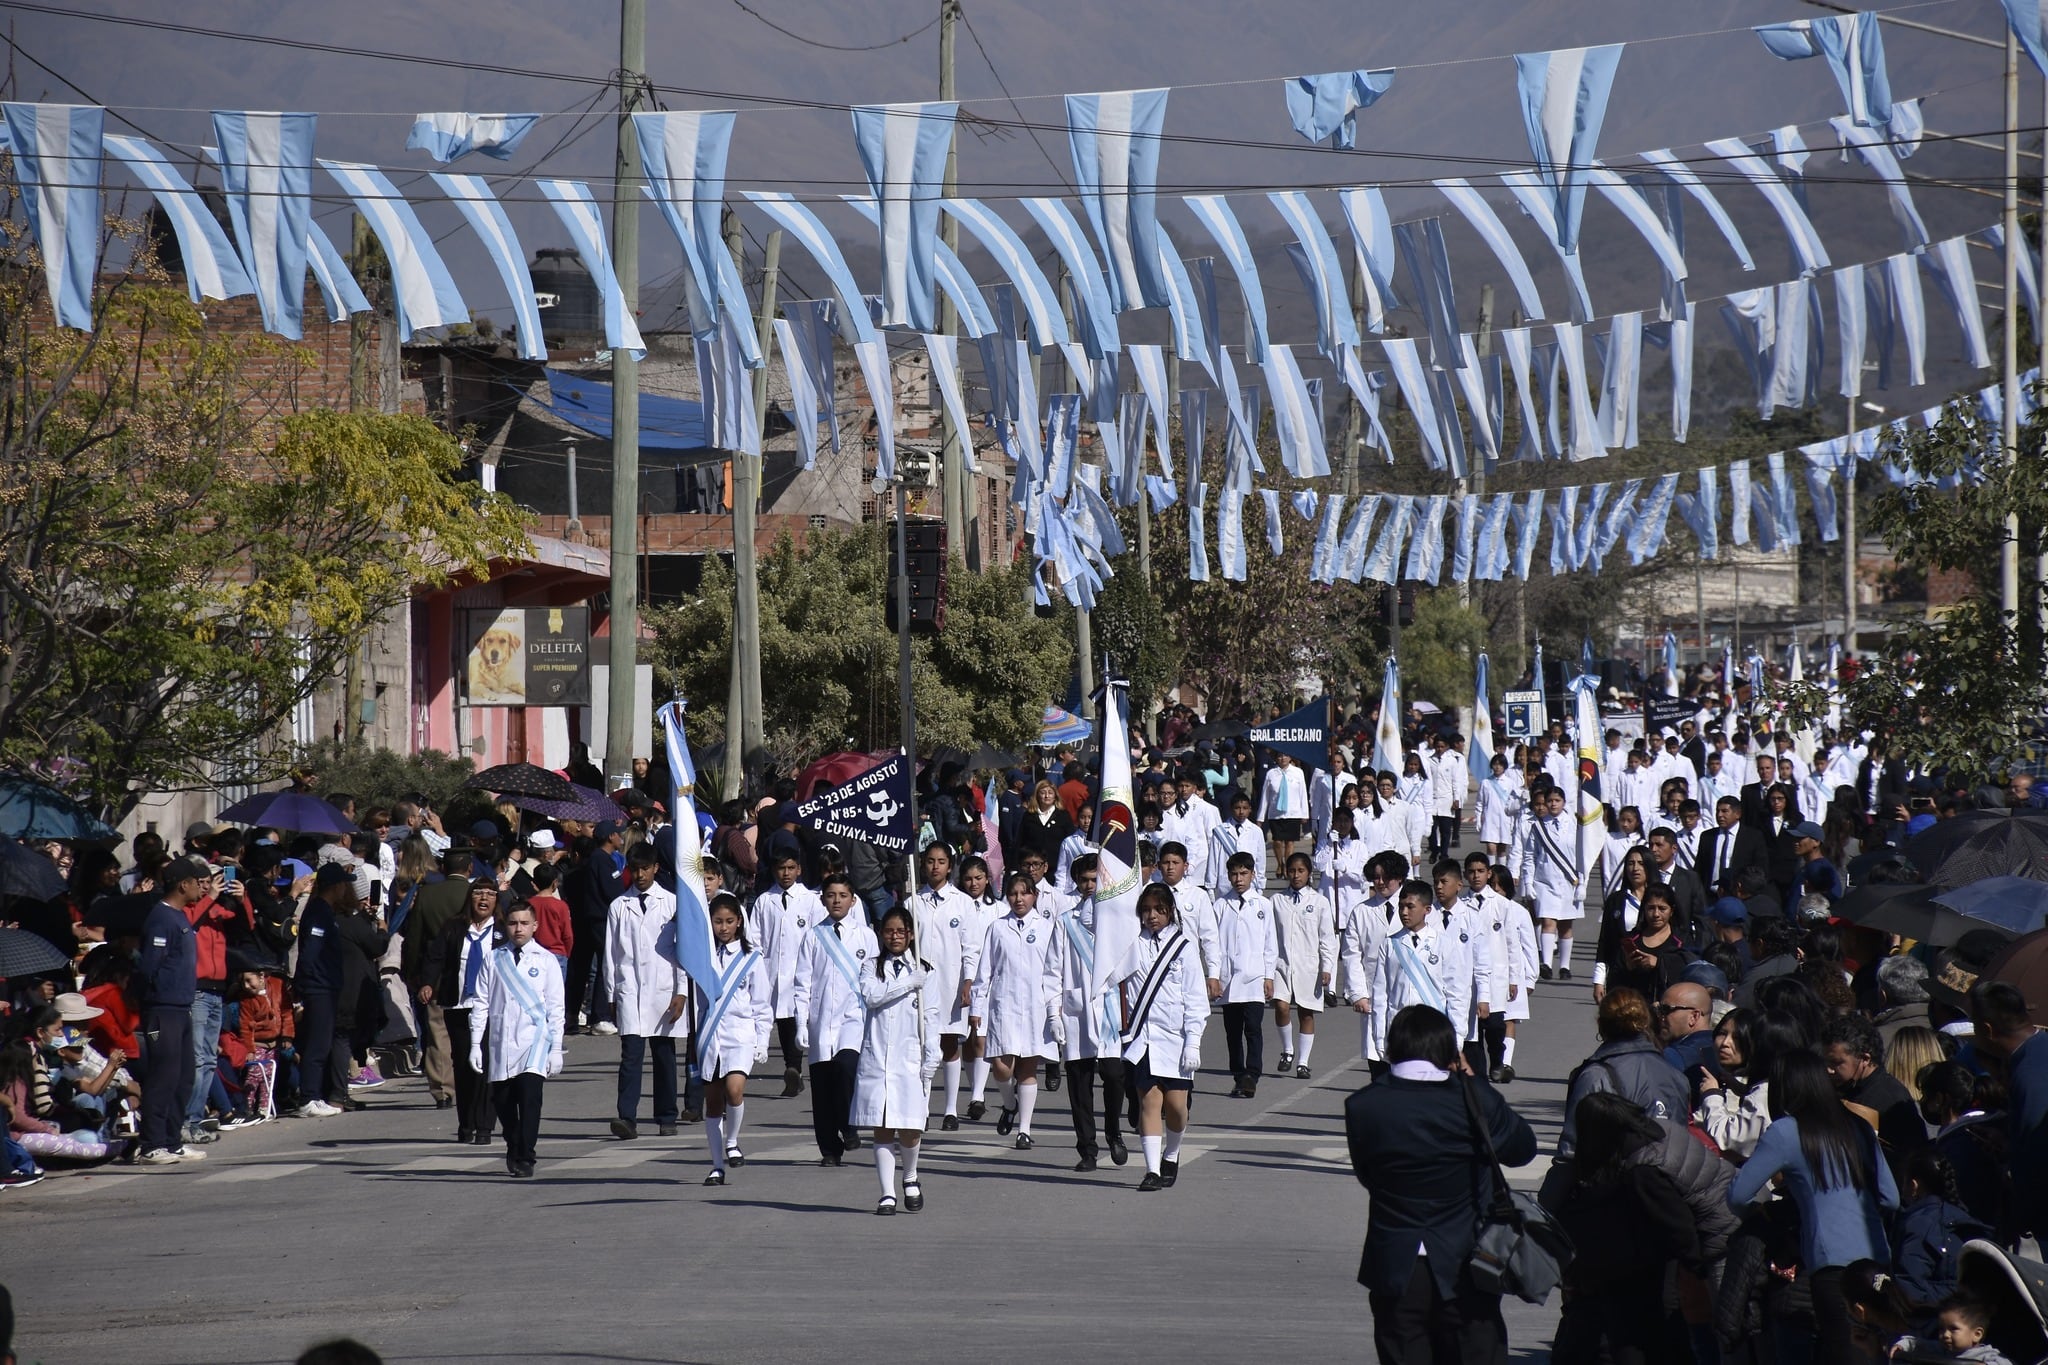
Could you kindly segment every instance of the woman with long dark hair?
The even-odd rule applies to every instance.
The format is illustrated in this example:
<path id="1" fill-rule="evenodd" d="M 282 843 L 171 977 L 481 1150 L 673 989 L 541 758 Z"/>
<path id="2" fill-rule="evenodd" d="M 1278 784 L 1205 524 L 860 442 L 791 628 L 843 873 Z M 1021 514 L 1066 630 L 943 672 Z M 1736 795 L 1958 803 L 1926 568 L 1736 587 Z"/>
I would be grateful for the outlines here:
<path id="1" fill-rule="evenodd" d="M 1879 1151 L 1875 1132 L 1843 1106 L 1821 1057 L 1803 1049 L 1779 1057 L 1770 1080 L 1769 1110 L 1774 1120 L 1729 1189 L 1730 1206 L 1739 1212 L 1779 1175 L 1800 1219 L 1800 1273 L 1810 1282 L 1814 1317 L 1814 1359 L 1818 1365 L 1857 1365 L 1860 1359 L 1853 1340 L 1853 1324 L 1843 1292 L 1843 1269 L 1863 1257 L 1889 1262 L 1890 1252 L 1884 1226 L 1885 1214 L 1900 1204 L 1890 1168 Z"/>
<path id="2" fill-rule="evenodd" d="M 860 992 L 865 1018 L 851 1118 L 855 1126 L 871 1127 L 882 1194 L 875 1213 L 892 1216 L 897 1210 L 896 1176 L 899 1159 L 903 1170 L 903 1208 L 914 1213 L 925 1207 L 918 1172 L 919 1147 L 930 1104 L 930 1088 L 940 1060 L 940 992 L 925 989 L 932 967 L 918 957 L 912 913 L 900 906 L 885 910 L 876 928 L 880 946 L 872 971 L 861 971 Z"/>
<path id="3" fill-rule="evenodd" d="M 1771 1122 L 1769 1079 L 1778 1057 L 1803 1047 L 1800 1025 L 1790 1016 L 1751 1008 L 1731 1010 L 1715 1028 L 1716 1063 L 1704 1071 L 1699 1082 L 1700 1099 L 1694 1113 L 1695 1121 L 1729 1159 L 1739 1165 L 1748 1159 Z"/>

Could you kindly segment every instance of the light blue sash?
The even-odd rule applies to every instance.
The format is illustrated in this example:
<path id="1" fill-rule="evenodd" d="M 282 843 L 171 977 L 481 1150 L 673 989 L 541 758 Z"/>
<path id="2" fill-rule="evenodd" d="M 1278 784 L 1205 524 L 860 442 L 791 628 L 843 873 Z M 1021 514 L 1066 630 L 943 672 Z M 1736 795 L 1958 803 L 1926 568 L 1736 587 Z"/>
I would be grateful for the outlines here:
<path id="1" fill-rule="evenodd" d="M 1094 978 L 1095 952 L 1094 934 L 1081 921 L 1077 912 L 1061 916 L 1061 920 L 1082 964 L 1084 973 L 1091 984 Z M 1101 998 L 1105 1044 L 1119 1042 L 1120 1036 L 1114 1008 L 1108 991 Z"/>
<path id="2" fill-rule="evenodd" d="M 818 937 L 828 957 L 842 976 L 849 989 L 859 996 L 858 969 L 852 956 L 846 948 L 842 939 L 831 928 L 837 922 L 828 919 L 813 927 L 811 932 Z"/>
<path id="3" fill-rule="evenodd" d="M 1444 995 L 1440 985 L 1428 971 L 1422 960 L 1418 941 L 1411 932 L 1395 937 L 1393 951 L 1402 975 L 1430 1006 L 1441 1012 L 1446 1012 Z"/>
<path id="4" fill-rule="evenodd" d="M 718 1028 L 724 1015 L 760 959 L 759 951 L 749 951 L 732 963 L 721 978 L 717 999 L 707 1009 L 699 1027 L 698 1065 L 701 1071 L 706 1064 Z"/>

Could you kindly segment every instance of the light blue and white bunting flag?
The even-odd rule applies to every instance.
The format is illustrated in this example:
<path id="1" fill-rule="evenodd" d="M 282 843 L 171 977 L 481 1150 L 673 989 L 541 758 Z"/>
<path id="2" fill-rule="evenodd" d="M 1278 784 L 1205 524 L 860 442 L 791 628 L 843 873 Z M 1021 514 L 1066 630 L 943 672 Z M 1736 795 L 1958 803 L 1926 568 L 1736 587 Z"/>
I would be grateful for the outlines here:
<path id="1" fill-rule="evenodd" d="M 530 271 L 520 243 L 503 208 L 480 175 L 433 173 L 430 178 L 454 203 L 483 244 L 506 289 L 514 312 L 518 352 L 521 359 L 545 360 L 548 354 Z"/>
<path id="2" fill-rule="evenodd" d="M 107 153 L 124 163 L 149 188 L 171 223 L 178 242 L 190 297 L 195 304 L 204 298 L 225 299 L 254 293 L 254 287 L 219 222 L 186 180 L 154 146 L 141 137 L 108 134 L 102 139 Z"/>
<path id="3" fill-rule="evenodd" d="M 416 331 L 467 323 L 470 317 L 445 263 L 415 212 L 385 174 L 373 165 L 324 159 L 318 161 L 355 204 L 382 245 L 390 269 L 400 341 L 409 341 Z"/>
<path id="4" fill-rule="evenodd" d="M 234 236 L 247 274 L 253 285 L 266 330 L 293 340 L 301 340 L 316 117 L 306 113 L 215 111 L 211 119 Z"/>
<path id="5" fill-rule="evenodd" d="M 1116 311 L 1167 306 L 1170 292 L 1160 262 L 1155 199 L 1160 142 L 1169 91 L 1165 88 L 1068 95 L 1065 104 L 1078 193 L 1106 263 L 1107 288 Z"/>
<path id="6" fill-rule="evenodd" d="M 1613 82 L 1624 45 L 1614 44 L 1516 55 L 1517 79 L 1527 132 L 1536 167 L 1553 199 L 1557 246 L 1567 254 L 1576 254 L 1585 187 L 1585 171 L 1592 165 Z"/>
<path id="7" fill-rule="evenodd" d="M 542 179 L 535 182 L 543 195 L 550 201 L 601 296 L 607 346 L 626 350 L 639 360 L 646 353 L 633 311 L 628 307 L 615 275 L 602 216 L 588 186 L 582 182 L 560 179 Z"/>
<path id="8" fill-rule="evenodd" d="M 881 326 L 931 333 L 937 329 L 936 282 L 937 226 L 958 106 L 954 101 L 855 106 L 851 111 L 857 145 L 871 193 L 880 204 Z"/>
<path id="9" fill-rule="evenodd" d="M 473 152 L 508 161 L 543 116 L 537 113 L 499 114 L 474 114 L 458 112 L 421 113 L 416 118 L 406 144 L 409 149 L 425 150 L 436 162 L 447 164 Z"/>

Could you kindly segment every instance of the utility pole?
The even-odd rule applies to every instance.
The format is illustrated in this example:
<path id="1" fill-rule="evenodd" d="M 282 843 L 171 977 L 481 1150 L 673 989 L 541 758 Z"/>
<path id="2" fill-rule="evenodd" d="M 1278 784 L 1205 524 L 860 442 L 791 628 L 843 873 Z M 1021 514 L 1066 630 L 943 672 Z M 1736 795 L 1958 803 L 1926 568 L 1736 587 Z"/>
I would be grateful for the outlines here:
<path id="1" fill-rule="evenodd" d="M 907 507 L 904 470 L 899 465 L 894 483 L 895 543 L 897 570 L 894 587 L 896 596 L 899 676 L 899 717 L 901 741 L 908 763 L 915 765 L 918 750 L 913 693 L 913 654 L 909 581 L 910 569 L 907 547 Z M 915 831 L 921 827 L 916 784 L 912 781 L 909 811 L 911 828 Z"/>
<path id="2" fill-rule="evenodd" d="M 747 758 L 762 749 L 764 732 L 759 651 L 759 610 L 756 532 L 760 474 L 759 460 L 737 449 L 728 453 L 732 470 L 732 502 L 730 510 L 734 547 L 733 665 L 729 675 L 729 698 L 727 724 L 727 785 L 743 778 Z M 762 351 L 765 357 L 772 334 L 782 233 L 772 232 L 766 249 L 762 310 L 756 321 Z M 721 226 L 736 268 L 744 265 L 744 249 L 738 216 L 727 208 Z M 765 425 L 767 372 L 765 366 L 753 376 L 753 394 L 758 418 Z"/>
<path id="3" fill-rule="evenodd" d="M 944 434 L 941 458 L 944 518 L 949 558 L 958 554 L 970 570 L 982 567 L 978 536 L 969 531 L 977 519 L 970 514 L 969 484 L 965 469 L 964 446 L 973 437 L 954 428 L 950 412 L 934 396 L 934 406 L 940 408 Z M 940 0 L 940 49 L 939 98 L 943 101 L 956 99 L 955 56 L 955 32 L 961 10 L 959 0 Z M 943 193 L 948 199 L 956 194 L 958 141 L 957 126 L 950 130 L 943 185 Z M 939 290 L 939 331 L 946 336 L 957 336 L 956 309 L 949 295 Z M 958 223 L 950 214 L 941 214 L 940 237 L 946 248 L 958 248 Z"/>
<path id="4" fill-rule="evenodd" d="M 1857 583 L 1858 551 L 1856 515 L 1857 483 L 1860 461 L 1854 450 L 1858 416 L 1859 395 L 1847 399 L 1847 439 L 1845 446 L 1843 505 L 1844 589 L 1845 610 L 1843 639 L 1845 655 L 1854 656 L 1857 633 Z"/>
<path id="5" fill-rule="evenodd" d="M 1356 494 L 1358 482 L 1362 474 L 1364 439 L 1364 418 L 1363 409 L 1356 394 L 1350 394 L 1347 400 L 1345 459 L 1340 478 L 1339 492 L 1348 499 Z M 1355 249 L 1351 254 L 1348 294 L 1348 307 L 1356 320 L 1364 307 L 1364 265 Z"/>
<path id="6" fill-rule="evenodd" d="M 639 402 L 637 362 L 624 347 L 612 349 L 613 423 L 613 479 L 610 522 L 610 651 L 605 764 L 608 779 L 622 784 L 630 778 L 632 754 L 642 731 L 636 692 L 639 607 L 637 583 L 639 491 Z M 644 96 L 645 0 L 620 0 L 619 91 L 613 209 L 612 254 L 615 278 L 628 314 L 637 313 L 639 190 L 641 163 L 632 118 Z"/>
<path id="7" fill-rule="evenodd" d="M 2016 323 L 2019 301 L 2017 274 L 2019 242 L 2018 201 L 2018 42 L 2009 24 L 2005 33 L 2003 236 L 2005 320 L 2002 349 L 2003 373 L 2001 412 L 2002 458 L 2009 470 L 2017 465 L 2016 433 L 2018 400 Z M 2019 606 L 2019 528 L 2017 512 L 2007 514 L 2001 554 L 2001 606 L 2009 626 L 2017 629 Z"/>

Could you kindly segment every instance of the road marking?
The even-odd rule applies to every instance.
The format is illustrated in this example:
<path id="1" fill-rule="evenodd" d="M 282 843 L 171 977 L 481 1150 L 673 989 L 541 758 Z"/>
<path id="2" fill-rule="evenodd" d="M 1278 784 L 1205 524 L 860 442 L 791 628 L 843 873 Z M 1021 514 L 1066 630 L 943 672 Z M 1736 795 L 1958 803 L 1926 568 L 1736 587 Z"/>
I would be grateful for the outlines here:
<path id="1" fill-rule="evenodd" d="M 208 1184 L 241 1183 L 270 1180 L 311 1170 L 324 1163 L 274 1163 L 251 1165 L 214 1171 L 200 1178 L 197 1183 Z"/>

